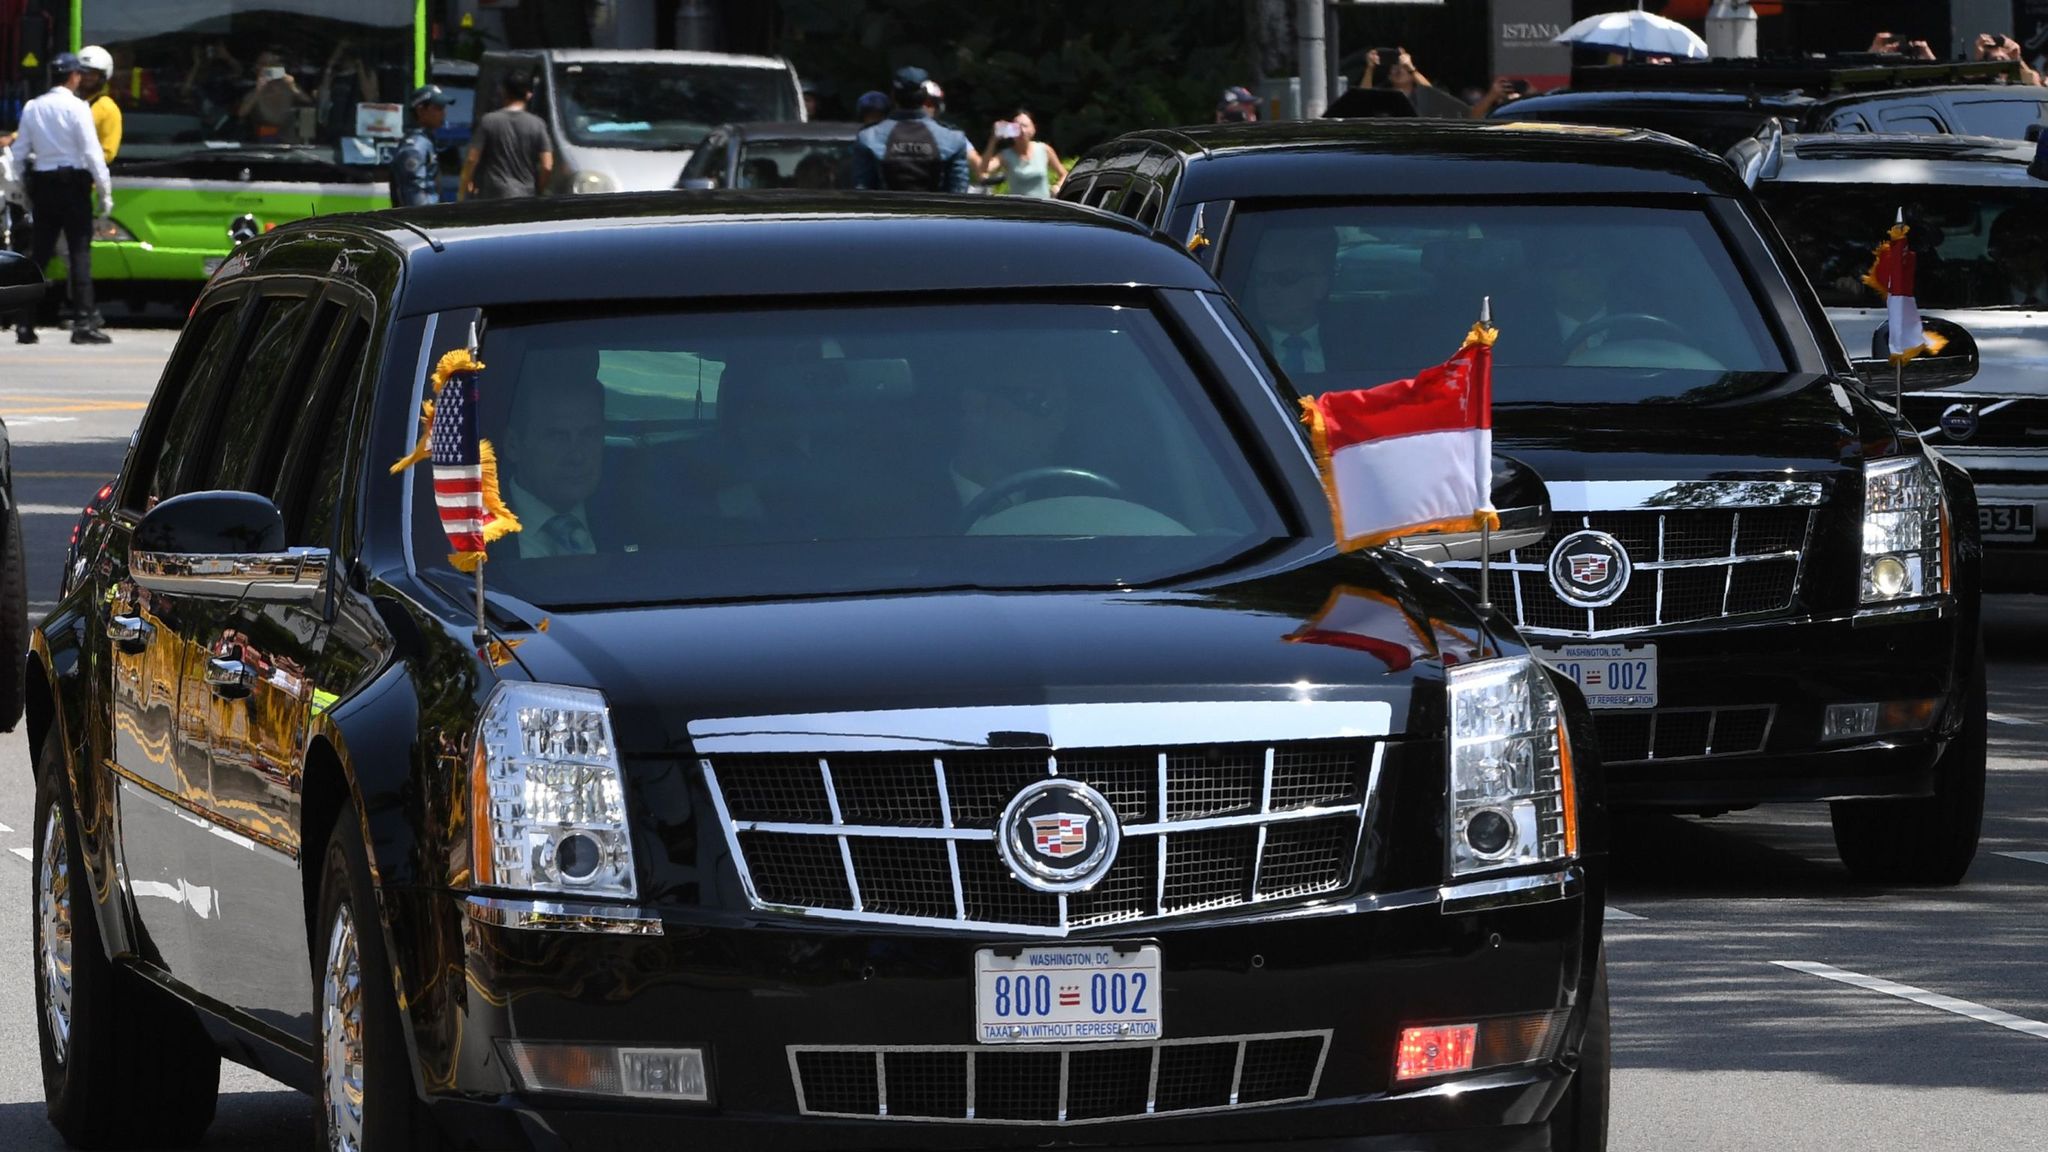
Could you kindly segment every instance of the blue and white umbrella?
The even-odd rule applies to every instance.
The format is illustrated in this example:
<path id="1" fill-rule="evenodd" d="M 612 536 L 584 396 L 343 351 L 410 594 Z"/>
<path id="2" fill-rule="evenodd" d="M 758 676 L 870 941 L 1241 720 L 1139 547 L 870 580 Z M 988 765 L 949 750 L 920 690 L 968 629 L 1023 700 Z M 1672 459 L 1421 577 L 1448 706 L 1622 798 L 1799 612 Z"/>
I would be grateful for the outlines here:
<path id="1" fill-rule="evenodd" d="M 1597 15 L 1575 23 L 1553 39 L 1554 43 L 1569 44 L 1649 55 L 1702 59 L 1710 55 L 1706 41 L 1684 25 L 1670 19 L 1638 9 Z"/>

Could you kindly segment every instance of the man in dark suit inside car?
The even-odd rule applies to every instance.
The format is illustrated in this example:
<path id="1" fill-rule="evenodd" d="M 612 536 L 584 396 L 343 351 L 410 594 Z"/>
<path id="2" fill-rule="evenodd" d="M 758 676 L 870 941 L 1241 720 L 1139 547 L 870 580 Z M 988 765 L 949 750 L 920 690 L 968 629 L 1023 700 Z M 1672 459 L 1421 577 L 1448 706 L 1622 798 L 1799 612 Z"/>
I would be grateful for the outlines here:
<path id="1" fill-rule="evenodd" d="M 522 526 L 509 542 L 521 559 L 590 554 L 617 547 L 609 541 L 604 509 L 593 499 L 603 478 L 605 432 L 603 386 L 593 375 L 571 373 L 558 377 L 536 377 L 529 373 L 514 393 L 509 423 L 498 449 L 504 471 L 502 495 Z"/>
<path id="2" fill-rule="evenodd" d="M 1367 351 L 1357 326 L 1333 321 L 1328 313 L 1338 245 L 1336 230 L 1325 226 L 1269 228 L 1260 238 L 1239 295 L 1258 331 L 1289 378 L 1298 382 L 1304 376 L 1357 371 L 1367 366 Z"/>

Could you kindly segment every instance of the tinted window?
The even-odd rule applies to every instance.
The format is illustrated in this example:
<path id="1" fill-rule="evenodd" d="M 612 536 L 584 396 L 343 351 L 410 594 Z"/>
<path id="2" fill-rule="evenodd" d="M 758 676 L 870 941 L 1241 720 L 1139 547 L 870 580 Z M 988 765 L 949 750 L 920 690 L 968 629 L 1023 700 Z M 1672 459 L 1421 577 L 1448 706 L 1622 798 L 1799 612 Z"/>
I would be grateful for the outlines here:
<path id="1" fill-rule="evenodd" d="M 850 147 L 850 141 L 814 140 L 765 140 L 749 139 L 743 146 L 739 163 L 737 188 L 775 188 L 830 189 L 838 186 L 841 167 Z"/>
<path id="2" fill-rule="evenodd" d="M 259 301 L 253 336 L 220 412 L 210 460 L 198 470 L 196 486 L 266 491 L 276 464 L 275 414 L 280 401 L 308 386 L 294 358 L 306 333 L 311 307 L 306 298 L 272 297 Z M 331 325 L 332 310 L 322 321 Z"/>
<path id="3" fill-rule="evenodd" d="M 137 474 L 128 487 L 125 504 L 136 511 L 145 511 L 159 501 L 182 491 L 181 476 L 197 452 L 194 443 L 209 426 L 222 377 L 228 372 L 238 331 L 237 316 L 241 309 L 240 300 L 210 308 L 189 323 L 179 342 L 179 353 L 152 406 L 150 426 L 139 442 Z"/>
<path id="4" fill-rule="evenodd" d="M 1860 279 L 1871 267 L 1873 252 L 1902 208 L 1910 228 L 1909 243 L 1918 254 L 1916 297 L 1923 309 L 2048 305 L 2048 188 L 1963 186 L 1811 184 L 1779 182 L 1761 184 L 1757 190 L 1825 305 L 1881 309 L 1885 302 Z"/>
<path id="5" fill-rule="evenodd" d="M 2025 141 L 2028 128 L 2042 123 L 2043 100 L 2030 97 L 1998 97 L 1978 99 L 1955 99 L 1950 102 L 1956 132 Z"/>
<path id="6" fill-rule="evenodd" d="M 1117 586 L 1158 581 L 1218 564 L 1282 534 L 1283 522 L 1193 370 L 1148 311 L 1103 305 L 995 304 L 807 309 L 701 314 L 492 317 L 483 349 L 483 426 L 497 447 L 504 493 L 525 528 L 493 547 L 489 579 L 541 606 L 962 587 Z M 424 563 L 447 554 L 429 484 L 415 482 L 414 553 Z"/>
<path id="7" fill-rule="evenodd" d="M 284 513 L 288 543 L 295 546 L 329 546 L 333 523 L 339 509 L 350 440 L 348 422 L 360 380 L 368 339 L 368 324 L 358 319 L 351 322 L 330 364 L 329 374 L 317 390 L 308 391 L 292 415 L 290 466 L 280 475 L 272 499 Z"/>
<path id="8" fill-rule="evenodd" d="M 785 69 L 676 63 L 556 63 L 553 91 L 563 132 L 571 142 L 585 147 L 663 150 L 696 147 L 716 124 L 800 119 L 795 90 Z"/>
<path id="9" fill-rule="evenodd" d="M 1496 395 L 1504 402 L 1553 397 L 1561 387 L 1578 400 L 1632 400 L 1681 393 L 1731 372 L 1781 372 L 1785 364 L 1759 308 L 1710 218 L 1703 211 L 1600 204 L 1369 205 L 1242 212 L 1233 217 L 1220 278 L 1303 391 L 1366 386 L 1408 377 L 1455 352 L 1489 296 L 1500 335 L 1495 351 Z M 1298 363 L 1285 351 L 1283 337 L 1303 344 Z"/>
<path id="10" fill-rule="evenodd" d="M 1946 133 L 1946 129 L 1931 111 L 1903 110 L 1881 112 L 1881 118 L 1887 132 L 1937 135 Z"/>

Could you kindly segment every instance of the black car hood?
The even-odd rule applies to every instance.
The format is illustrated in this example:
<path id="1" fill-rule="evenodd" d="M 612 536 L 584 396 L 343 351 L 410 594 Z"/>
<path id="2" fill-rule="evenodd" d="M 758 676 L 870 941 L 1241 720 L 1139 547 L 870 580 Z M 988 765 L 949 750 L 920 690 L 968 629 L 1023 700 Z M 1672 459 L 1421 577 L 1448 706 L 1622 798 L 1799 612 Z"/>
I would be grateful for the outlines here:
<path id="1" fill-rule="evenodd" d="M 1415 562 L 1356 554 L 1198 590 L 1091 592 L 959 592 L 582 611 L 550 615 L 545 628 L 518 639 L 515 660 L 535 680 L 600 687 L 607 695 L 621 749 L 636 755 L 688 755 L 692 723 L 737 718 L 1052 704 L 1339 700 L 1387 702 L 1393 731 L 1441 731 L 1443 663 L 1475 658 L 1480 648 L 1471 609 L 1450 584 Z"/>
<path id="2" fill-rule="evenodd" d="M 1731 378 L 1723 396 L 1706 390 L 1694 398 L 1623 404 L 1543 403 L 1500 404 L 1494 413 L 1495 450 L 1528 464 L 1549 483 L 1601 480 L 1784 478 L 1787 472 L 1823 475 L 1856 466 L 1864 456 L 1893 450 L 1889 444 L 1864 444 L 1863 429 L 1888 429 L 1888 425 L 1859 391 L 1821 374 L 1791 374 L 1763 378 Z"/>

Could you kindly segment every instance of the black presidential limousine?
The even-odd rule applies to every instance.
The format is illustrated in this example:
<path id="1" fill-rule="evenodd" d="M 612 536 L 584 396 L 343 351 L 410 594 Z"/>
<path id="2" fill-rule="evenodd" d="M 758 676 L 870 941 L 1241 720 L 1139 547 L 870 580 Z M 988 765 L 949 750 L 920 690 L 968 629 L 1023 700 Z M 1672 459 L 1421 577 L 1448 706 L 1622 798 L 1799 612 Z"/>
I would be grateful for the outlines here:
<path id="1" fill-rule="evenodd" d="M 34 634 L 27 711 L 37 766 L 36 995 L 50 1118 L 75 1143 L 191 1140 L 210 1122 L 221 1054 L 313 1093 L 322 1147 L 357 1149 L 1183 1147 L 1287 1141 L 1322 1149 L 1604 1148 L 1608 1069 L 1602 784 L 1581 693 L 1439 571 L 1396 552 L 1340 555 L 1304 433 L 1236 310 L 1202 268 L 1142 228 L 1056 202 L 711 194 L 466 205 L 295 223 L 240 248 L 199 299 L 113 494 L 87 516 L 72 588 Z M 521 530 L 492 544 L 482 592 L 452 565 L 439 507 L 461 508 L 459 434 L 409 469 L 427 376 L 448 352 L 472 347 L 482 363 L 470 412 L 493 447 L 498 491 Z"/>
<path id="2" fill-rule="evenodd" d="M 1986 699 L 1978 604 L 1982 554 L 1972 482 L 1892 410 L 1890 365 L 1850 360 L 1793 256 L 1740 179 L 1718 157 L 1654 132 L 1548 124 L 1357 122 L 1199 127 L 1134 133 L 1098 147 L 1077 163 L 1059 195 L 1155 226 L 1215 271 L 1292 385 L 1307 394 L 1401 379 L 1448 356 L 1489 296 L 1500 333 L 1494 352 L 1494 443 L 1547 480 L 1552 529 L 1496 566 L 1497 597 L 1548 662 L 1581 684 L 1592 708 L 1613 804 L 1714 813 L 1773 801 L 1829 800 L 1841 858 L 1864 879 L 1955 884 L 1977 851 L 1986 769 Z M 1945 352 L 1906 365 L 1907 391 L 1967 381 L 1978 367 L 1974 341 L 1956 326 L 1930 320 L 1949 337 Z"/>

